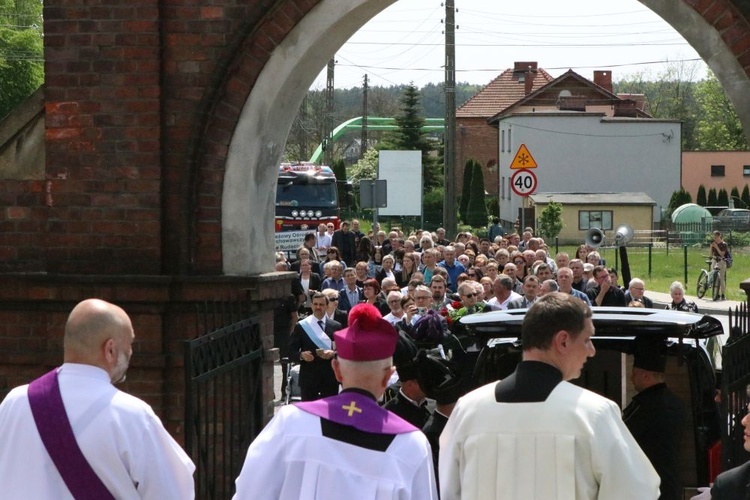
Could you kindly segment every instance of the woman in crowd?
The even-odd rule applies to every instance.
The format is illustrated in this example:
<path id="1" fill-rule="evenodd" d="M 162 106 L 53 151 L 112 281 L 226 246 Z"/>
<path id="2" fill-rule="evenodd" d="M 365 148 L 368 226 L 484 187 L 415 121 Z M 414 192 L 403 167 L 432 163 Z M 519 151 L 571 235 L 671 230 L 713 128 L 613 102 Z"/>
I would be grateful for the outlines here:
<path id="1" fill-rule="evenodd" d="M 339 261 L 344 268 L 346 267 L 346 264 L 341 260 L 340 253 L 338 248 L 334 246 L 330 246 L 326 251 L 326 257 L 321 265 L 323 266 L 327 263 L 334 260 Z"/>
<path id="2" fill-rule="evenodd" d="M 356 262 L 362 261 L 367 262 L 371 259 L 374 253 L 374 246 L 372 243 L 371 239 L 365 236 L 360 239 L 359 244 L 357 248 L 355 256 Z"/>
<path id="3" fill-rule="evenodd" d="M 371 278 L 365 281 L 363 289 L 365 299 L 363 302 L 373 305 L 381 312 L 381 315 L 387 315 L 390 311 L 387 301 L 382 298 L 380 285 L 376 279 Z"/>
<path id="4" fill-rule="evenodd" d="M 596 266 L 601 264 L 601 258 L 600 254 L 596 251 L 592 251 L 587 254 L 586 259 L 584 262 L 592 263 L 595 267 Z"/>
<path id="5" fill-rule="evenodd" d="M 469 258 L 466 254 L 462 254 L 456 257 L 457 262 L 458 261 L 463 265 L 466 270 L 467 270 L 471 267 L 471 263 Z"/>
<path id="6" fill-rule="evenodd" d="M 522 282 L 529 273 L 530 271 L 526 265 L 526 261 L 522 253 L 518 252 L 512 255 L 512 261 L 517 267 L 516 277 Z"/>
<path id="7" fill-rule="evenodd" d="M 312 272 L 311 260 L 306 259 L 301 261 L 300 262 L 299 280 L 305 293 L 305 301 L 302 307 L 305 313 L 307 314 L 311 313 L 311 298 L 314 293 L 320 290 L 322 281 L 320 275 Z"/>
<path id="8" fill-rule="evenodd" d="M 487 276 L 483 276 L 479 281 L 483 288 L 484 293 L 483 295 L 485 300 L 489 298 L 493 297 L 493 280 Z"/>
<path id="9" fill-rule="evenodd" d="M 401 271 L 396 274 L 396 280 L 398 285 L 402 288 L 408 284 L 414 272 L 418 269 L 419 261 L 419 256 L 412 252 L 408 252 L 404 254 Z"/>
<path id="10" fill-rule="evenodd" d="M 471 267 L 473 268 L 468 269 L 465 274 L 467 275 L 470 280 L 479 282 L 484 276 L 484 275 L 483 271 L 479 268 L 475 267 Z"/>
<path id="11" fill-rule="evenodd" d="M 386 278 L 390 278 L 396 280 L 396 277 L 394 271 L 394 266 L 395 260 L 392 255 L 385 255 L 382 259 L 382 265 L 376 273 L 375 279 L 380 283 Z"/>
<path id="12" fill-rule="evenodd" d="M 588 254 L 591 250 L 587 245 L 583 244 L 577 248 L 576 253 L 576 257 L 574 257 L 583 261 L 583 262 L 587 262 L 586 258 Z"/>
<path id="13" fill-rule="evenodd" d="M 685 289 L 681 282 L 675 280 L 669 288 L 672 301 L 665 309 L 698 313 L 698 306 L 692 301 L 687 300 L 685 297 Z"/>
<path id="14" fill-rule="evenodd" d="M 374 248 L 374 252 L 371 258 L 367 261 L 368 267 L 368 277 L 374 278 L 380 269 L 382 265 L 383 252 L 381 246 L 377 246 Z"/>
<path id="15" fill-rule="evenodd" d="M 463 255 L 465 255 L 468 259 L 470 265 L 473 266 L 475 260 L 476 254 L 473 250 L 468 247 L 467 247 Z"/>

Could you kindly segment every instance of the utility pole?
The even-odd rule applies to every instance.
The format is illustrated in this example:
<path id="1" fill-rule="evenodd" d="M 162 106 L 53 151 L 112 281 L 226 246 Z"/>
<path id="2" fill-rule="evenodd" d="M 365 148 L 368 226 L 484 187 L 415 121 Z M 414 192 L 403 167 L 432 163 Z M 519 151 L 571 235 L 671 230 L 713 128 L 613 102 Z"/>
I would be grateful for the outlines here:
<path id="1" fill-rule="evenodd" d="M 455 0 L 446 0 L 445 6 L 446 10 L 445 29 L 445 79 L 444 83 L 445 105 L 444 160 L 444 168 L 445 186 L 443 202 L 443 225 L 449 238 L 454 238 L 457 232 L 456 208 L 455 149 L 456 111 L 455 84 Z"/>
<path id="2" fill-rule="evenodd" d="M 360 155 L 360 159 L 362 159 L 367 150 L 368 140 L 368 125 L 367 121 L 368 113 L 368 93 L 369 89 L 368 80 L 368 76 L 369 75 L 365 74 L 363 84 L 363 110 L 362 115 L 361 138 Z"/>
<path id="3" fill-rule="evenodd" d="M 324 164 L 331 166 L 333 159 L 333 143 L 332 139 L 333 129 L 334 99 L 334 80 L 335 60 L 333 57 L 329 62 L 327 66 L 326 101 L 326 110 L 324 124 L 323 145 L 324 143 Z"/>

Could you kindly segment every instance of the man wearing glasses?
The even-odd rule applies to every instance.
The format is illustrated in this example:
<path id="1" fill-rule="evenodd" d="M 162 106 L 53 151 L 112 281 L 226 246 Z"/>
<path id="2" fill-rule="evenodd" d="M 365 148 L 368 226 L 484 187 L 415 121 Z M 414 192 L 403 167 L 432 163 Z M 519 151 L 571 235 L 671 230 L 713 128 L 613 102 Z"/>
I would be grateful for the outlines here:
<path id="1" fill-rule="evenodd" d="M 612 284 L 609 273 L 605 267 L 600 265 L 595 267 L 593 271 L 593 275 L 597 285 L 586 292 L 593 306 L 619 306 L 624 307 L 627 305 L 624 292 L 619 288 Z"/>
<path id="2" fill-rule="evenodd" d="M 645 289 L 645 285 L 644 281 L 638 278 L 634 278 L 630 281 L 628 289 L 625 293 L 625 298 L 626 304 L 630 304 L 632 302 L 640 302 L 647 308 L 653 308 L 653 304 L 652 300 L 644 295 Z"/>

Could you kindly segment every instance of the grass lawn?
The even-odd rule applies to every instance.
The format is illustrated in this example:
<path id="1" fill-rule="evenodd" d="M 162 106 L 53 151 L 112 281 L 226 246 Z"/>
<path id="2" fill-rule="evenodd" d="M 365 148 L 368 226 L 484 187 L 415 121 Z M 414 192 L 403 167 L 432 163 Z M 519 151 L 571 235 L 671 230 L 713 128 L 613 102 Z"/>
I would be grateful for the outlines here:
<path id="1" fill-rule="evenodd" d="M 687 281 L 685 277 L 685 255 L 682 247 L 670 247 L 667 253 L 667 248 L 653 248 L 651 252 L 651 269 L 649 275 L 649 252 L 647 247 L 628 247 L 628 258 L 632 277 L 642 278 L 646 283 L 647 290 L 669 293 L 669 286 L 674 281 L 680 281 L 685 285 L 688 296 L 695 296 L 697 280 L 701 269 L 710 269 L 703 259 L 709 254 L 708 247 L 687 247 Z M 730 300 L 738 300 L 743 301 L 747 298 L 745 292 L 739 288 L 739 283 L 750 277 L 750 257 L 748 249 L 734 247 L 733 252 L 733 267 L 727 270 L 727 277 L 726 298 Z M 619 251 L 614 248 L 599 248 L 598 252 L 606 262 L 607 266 L 621 268 L 619 260 Z M 573 257 L 576 247 L 560 246 L 560 251 L 564 251 Z M 620 285 L 622 285 L 622 275 L 620 271 Z M 554 246 L 549 251 L 554 254 Z"/>

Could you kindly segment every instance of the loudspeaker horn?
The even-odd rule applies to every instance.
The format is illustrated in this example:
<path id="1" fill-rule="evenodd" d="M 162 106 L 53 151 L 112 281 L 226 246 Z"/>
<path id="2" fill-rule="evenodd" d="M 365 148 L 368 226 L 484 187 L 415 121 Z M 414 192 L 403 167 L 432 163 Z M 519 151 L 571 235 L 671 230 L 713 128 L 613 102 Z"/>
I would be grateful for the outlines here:
<path id="1" fill-rule="evenodd" d="M 616 229 L 615 240 L 615 245 L 618 247 L 622 247 L 632 240 L 634 236 L 634 232 L 632 228 L 628 225 L 621 225 Z"/>
<path id="2" fill-rule="evenodd" d="M 600 246 L 604 242 L 605 236 L 604 232 L 598 228 L 591 228 L 586 232 L 584 243 L 591 248 L 595 248 Z"/>

